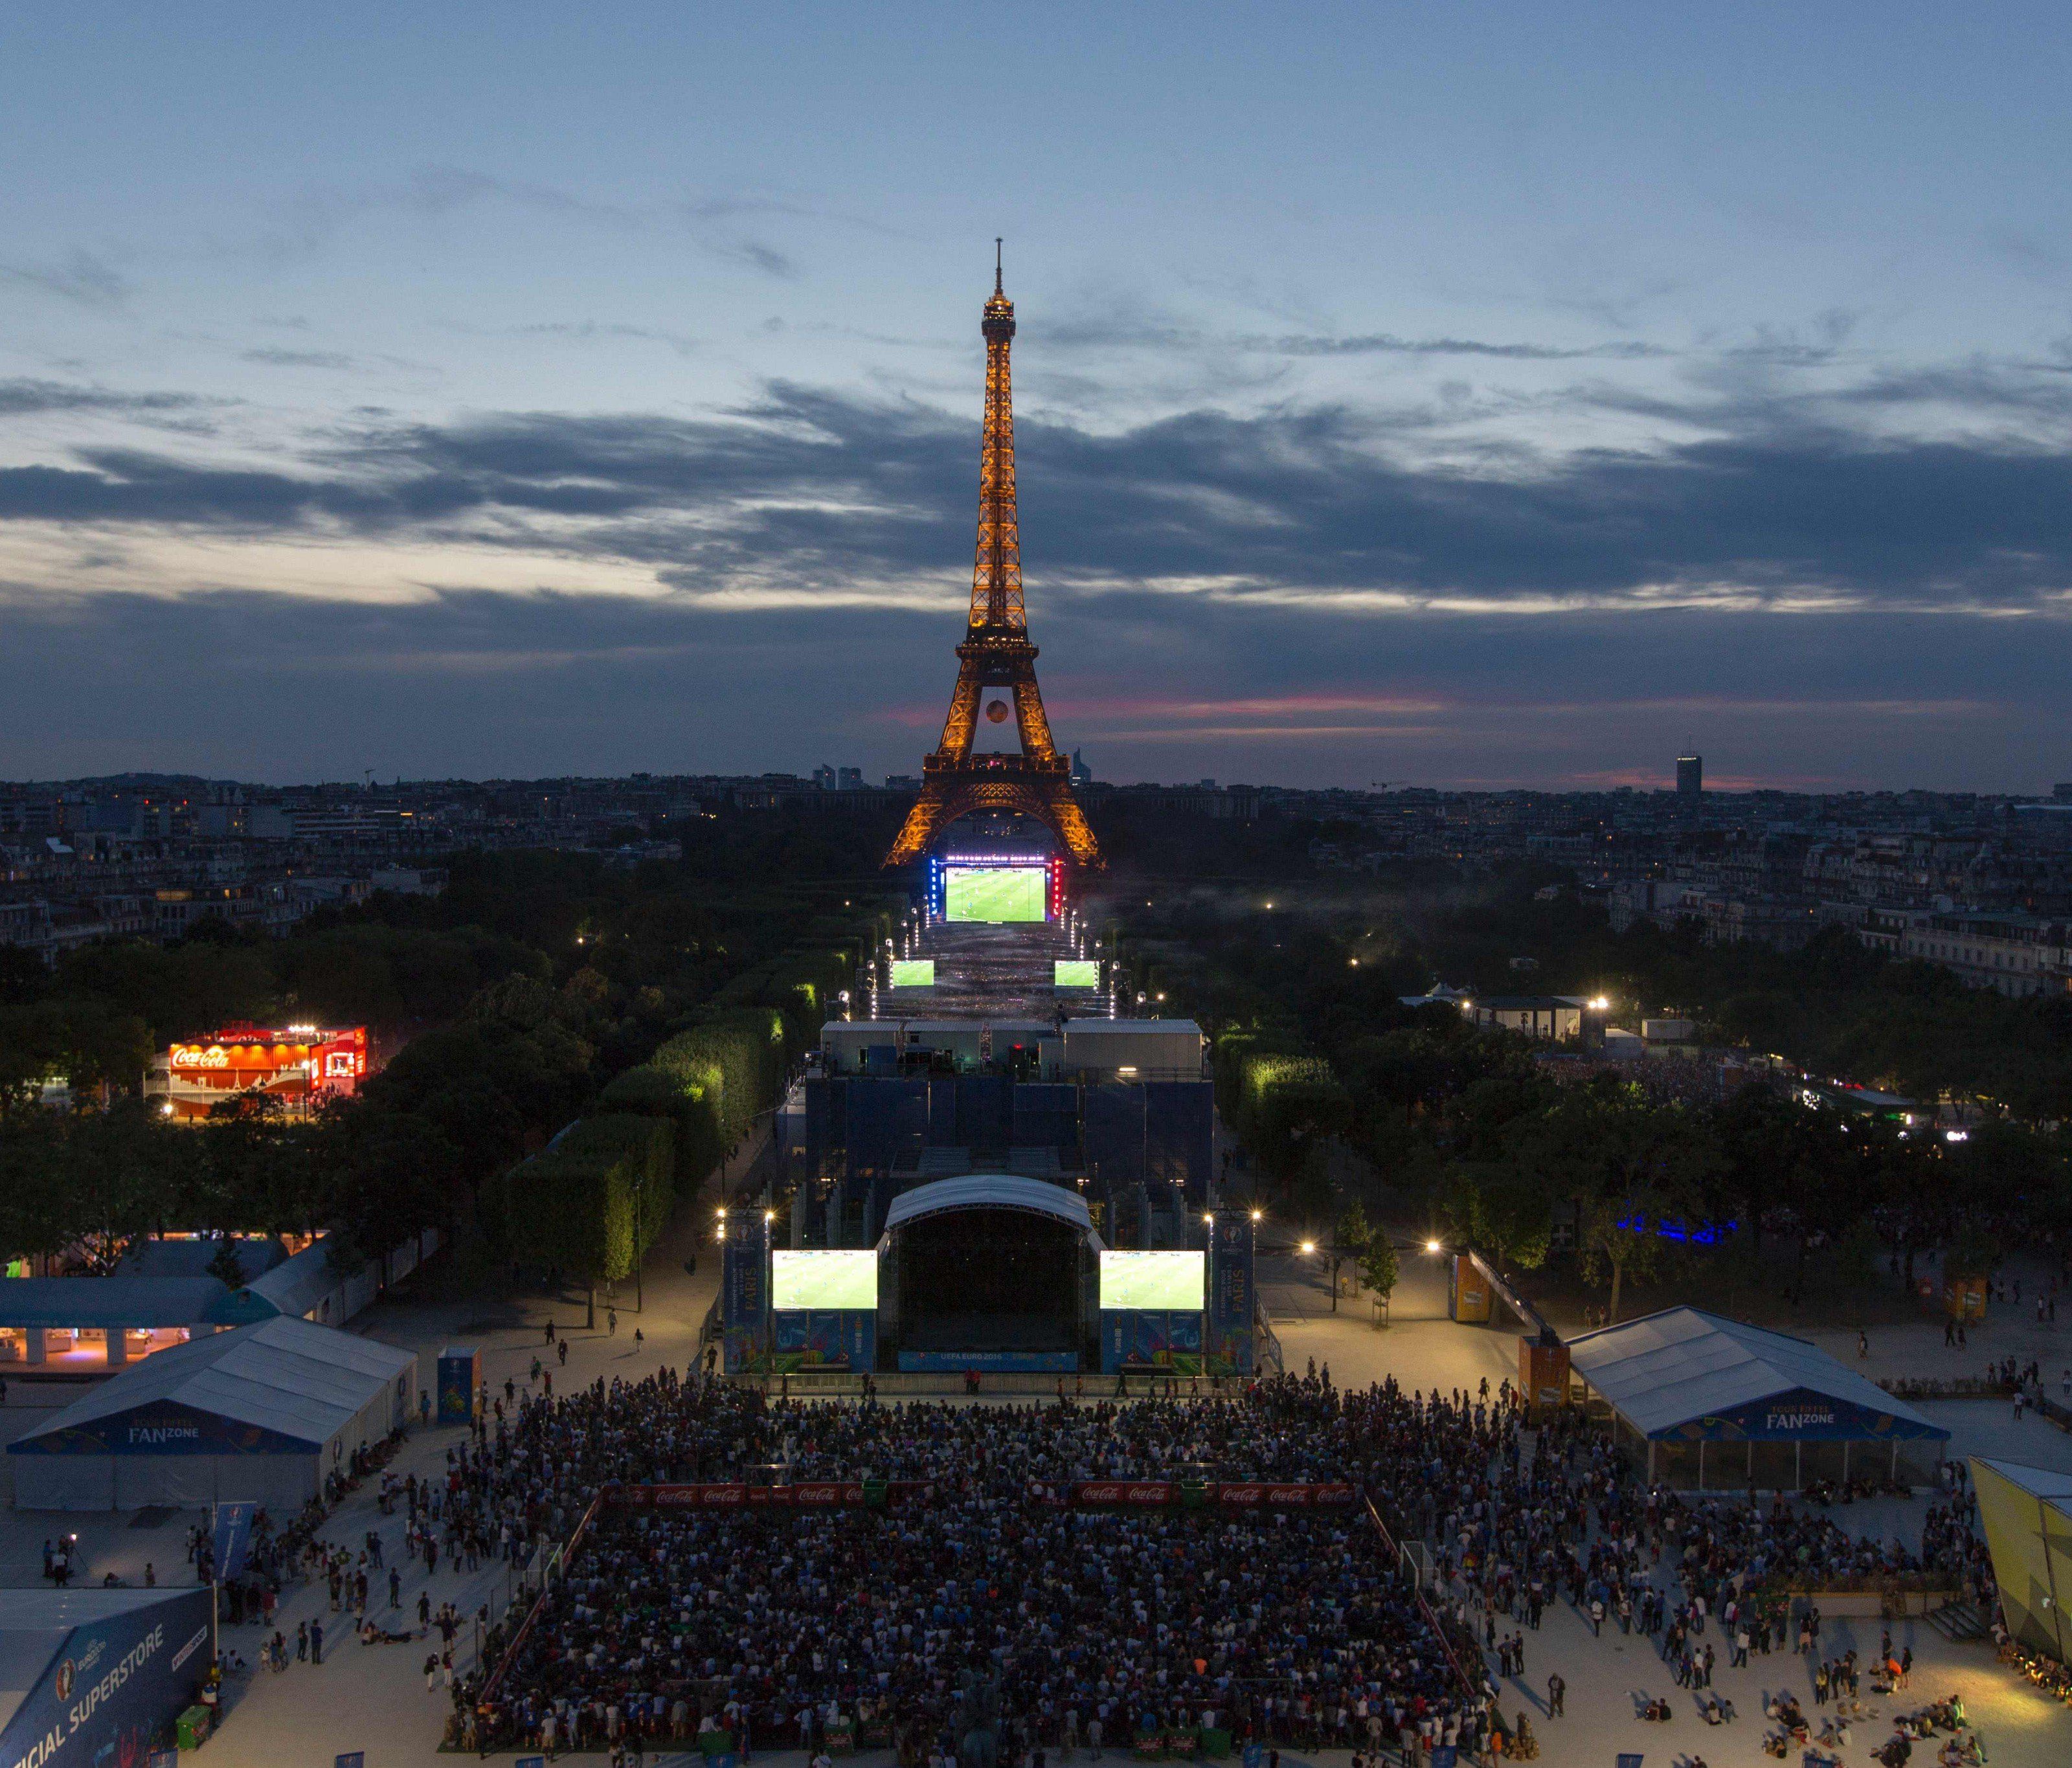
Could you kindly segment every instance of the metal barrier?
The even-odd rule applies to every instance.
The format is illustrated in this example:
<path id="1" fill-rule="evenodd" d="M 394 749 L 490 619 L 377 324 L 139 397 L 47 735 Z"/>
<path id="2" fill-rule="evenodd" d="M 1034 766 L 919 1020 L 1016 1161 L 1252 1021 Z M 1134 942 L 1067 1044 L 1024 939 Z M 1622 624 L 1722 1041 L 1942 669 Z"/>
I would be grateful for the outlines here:
<path id="1" fill-rule="evenodd" d="M 542 1561 L 541 1589 L 496 1666 L 476 1696 L 477 1709 L 488 1705 L 524 1641 L 540 1615 L 554 1580 L 565 1570 L 568 1560 L 591 1525 L 605 1499 L 602 1492 L 591 1503 L 566 1540 L 553 1548 Z"/>
<path id="2" fill-rule="evenodd" d="M 1169 1379 L 1182 1397 L 1230 1397 L 1243 1393 L 1254 1377 L 1248 1375 L 1170 1375 L 1133 1372 L 1127 1376 L 1126 1394 L 1117 1396 L 1116 1376 L 1092 1371 L 1076 1373 L 995 1371 L 980 1371 L 978 1396 L 1055 1398 L 1062 1379 L 1067 1397 L 1087 1400 L 1161 1397 Z M 772 1398 L 857 1398 L 863 1393 L 863 1377 L 851 1372 L 792 1371 L 787 1374 L 738 1373 L 717 1379 L 758 1389 Z M 880 1399 L 963 1396 L 965 1392 L 964 1371 L 873 1373 L 872 1388 Z"/>
<path id="3" fill-rule="evenodd" d="M 1537 1336 L 1550 1330 L 1548 1323 L 1534 1305 L 1520 1295 L 1512 1285 L 1499 1274 L 1482 1254 L 1470 1249 L 1468 1254 L 1477 1270 L 1490 1285 L 1493 1293 L 1515 1314 L 1531 1334 Z"/>
<path id="4" fill-rule="evenodd" d="M 1421 1586 L 1413 1577 L 1412 1595 L 1472 1707 L 1481 1708 L 1486 1698 L 1483 1688 L 1468 1677 L 1439 1618 L 1426 1599 Z M 1392 1559 L 1398 1564 L 1411 1563 L 1404 1548 L 1396 1542 L 1383 1522 L 1371 1499 L 1363 1495 L 1362 1501 L 1370 1520 Z"/>
<path id="5" fill-rule="evenodd" d="M 1270 1372 L 1276 1376 L 1285 1373 L 1285 1367 L 1282 1346 L 1264 1310 L 1256 1301 L 1254 1322 L 1256 1367 L 1261 1375 Z"/>

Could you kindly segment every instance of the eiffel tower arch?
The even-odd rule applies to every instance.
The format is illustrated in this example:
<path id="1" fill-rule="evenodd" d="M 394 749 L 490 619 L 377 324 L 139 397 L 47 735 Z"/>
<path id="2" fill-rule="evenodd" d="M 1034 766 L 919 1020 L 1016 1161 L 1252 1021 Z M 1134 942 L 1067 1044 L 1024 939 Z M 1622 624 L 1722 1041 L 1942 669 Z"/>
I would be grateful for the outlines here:
<path id="1" fill-rule="evenodd" d="M 1075 863 L 1100 865 L 1098 846 L 1071 788 L 1069 759 L 1057 750 L 1043 706 L 1034 668 L 1038 650 L 1028 637 L 1019 554 L 1011 392 L 1010 350 L 1016 328 L 1012 303 L 1005 296 L 997 258 L 996 288 L 983 309 L 982 331 L 988 348 L 976 551 L 968 632 L 957 649 L 959 672 L 939 745 L 924 760 L 923 788 L 885 861 L 887 867 L 908 863 L 926 854 L 952 821 L 974 813 L 1016 813 L 1044 824 Z M 1019 742 L 1019 753 L 974 754 L 972 746 L 985 693 L 993 688 L 1009 693 Z"/>

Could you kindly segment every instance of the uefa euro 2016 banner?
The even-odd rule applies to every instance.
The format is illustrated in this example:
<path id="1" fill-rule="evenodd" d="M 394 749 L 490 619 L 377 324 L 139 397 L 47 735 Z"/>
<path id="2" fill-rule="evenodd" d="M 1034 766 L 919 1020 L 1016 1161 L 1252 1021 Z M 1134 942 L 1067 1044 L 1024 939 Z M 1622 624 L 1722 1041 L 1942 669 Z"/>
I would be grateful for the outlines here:
<path id="1" fill-rule="evenodd" d="M 1199 1487 L 1202 1503 L 1227 1509 L 1301 1509 L 1351 1506 L 1359 1500 L 1359 1488 L 1350 1482 L 1206 1482 Z M 1029 1495 L 1035 1502 L 1078 1507 L 1155 1507 L 1184 1503 L 1189 1492 L 1181 1482 L 1122 1480 L 1030 1483 Z"/>

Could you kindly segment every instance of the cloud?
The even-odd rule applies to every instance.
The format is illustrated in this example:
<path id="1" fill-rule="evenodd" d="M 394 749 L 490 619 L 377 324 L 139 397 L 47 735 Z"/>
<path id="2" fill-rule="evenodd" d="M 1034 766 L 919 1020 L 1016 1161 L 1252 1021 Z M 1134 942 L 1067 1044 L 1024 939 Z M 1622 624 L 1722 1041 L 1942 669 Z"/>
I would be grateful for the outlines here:
<path id="1" fill-rule="evenodd" d="M 515 328 L 518 335 L 557 338 L 578 341 L 629 339 L 662 343 L 680 356 L 688 356 L 701 347 L 701 340 L 685 334 L 621 323 L 584 322 L 543 322 L 524 324 Z"/>
<path id="2" fill-rule="evenodd" d="M 94 308 L 113 308 L 124 304 L 134 290 L 130 282 L 101 257 L 82 249 L 76 249 L 56 263 L 0 263 L 0 282 L 37 290 L 80 306 Z"/>
<path id="3" fill-rule="evenodd" d="M 1419 357 L 1464 356 L 1536 362 L 1647 360 L 1675 356 L 1679 352 L 1638 341 L 1616 341 L 1571 347 L 1524 341 L 1492 341 L 1453 337 L 1408 338 L 1389 333 L 1217 333 L 1176 323 L 1116 315 L 1071 319 L 1045 327 L 1045 343 L 1080 349 L 1149 349 L 1195 353 L 1210 350 L 1300 358 L 1388 355 Z"/>
<path id="4" fill-rule="evenodd" d="M 2063 615 L 2072 593 L 2072 453 L 2039 442 L 1886 439 L 1818 425 L 1794 404 L 1708 405 L 1714 436 L 1646 450 L 1588 449 L 1551 460 L 1516 450 L 1469 463 L 1412 459 L 1388 418 L 1335 405 L 1245 415 L 1198 410 L 1108 434 L 1055 420 L 1022 425 L 1025 563 L 1047 593 L 1083 600 L 1133 590 L 1182 602 L 1247 602 L 1287 612 L 1549 614 L 1691 608 L 1951 611 Z M 931 606 L 953 595 L 970 546 L 972 423 L 930 407 L 778 383 L 748 407 L 701 418 L 536 413 L 399 426 L 377 419 L 310 444 L 282 468 L 221 465 L 142 449 L 80 448 L 64 463 L 0 468 L 0 520 L 401 537 L 435 536 L 651 568 L 658 586 L 717 606 L 769 606 L 879 598 Z"/>
<path id="5" fill-rule="evenodd" d="M 1520 621 L 1433 615 L 1406 623 L 1318 614 L 1298 621 L 1245 604 L 1205 604 L 1175 626 L 1156 598 L 1120 594 L 1086 603 L 1032 600 L 1046 697 L 1060 742 L 1085 746 L 1102 779 L 1193 776 L 1359 784 L 1375 778 L 1478 785 L 1660 783 L 1683 739 L 1696 736 L 1713 772 L 1756 783 L 2041 787 L 2072 771 L 2072 625 L 2037 623 L 2014 646 L 1992 623 L 1946 616 L 1804 616 L 1781 644 L 1774 618 L 1762 612 Z M 68 594 L 0 590 L 10 640 L 0 656 L 0 776 L 46 778 L 144 765 L 280 779 L 356 777 L 361 769 L 483 777 L 593 772 L 802 770 L 824 759 L 909 772 L 932 739 L 954 674 L 956 612 L 836 606 L 805 621 L 790 611 L 723 612 L 667 598 L 446 591 L 382 606 L 274 594 Z M 886 704 L 933 708 L 922 729 L 881 723 Z"/>
<path id="6" fill-rule="evenodd" d="M 344 353 L 325 351 L 302 351 L 275 348 L 254 348 L 242 352 L 240 360 L 269 366 L 346 370 L 355 367 L 355 359 Z"/>
<path id="7" fill-rule="evenodd" d="M 0 379 L 0 417 L 64 413 L 109 413 L 138 417 L 186 412 L 226 402 L 191 394 L 170 392 L 134 393 L 30 378 Z"/>
<path id="8" fill-rule="evenodd" d="M 2048 394 L 2067 379 L 2055 366 L 1997 362 L 1844 376 L 1815 395 L 1730 376 L 1662 398 L 1655 440 L 1552 453 L 1518 442 L 1437 453 L 1418 415 L 1295 401 L 1250 414 L 1198 409 L 1115 430 L 1025 417 L 1018 437 L 1029 602 L 1060 735 L 1099 743 L 1106 767 L 1158 771 L 1161 754 L 1223 777 L 1556 780 L 1626 765 L 1692 733 L 1746 777 L 2044 782 L 2072 772 L 2072 454 Z M 775 382 L 738 407 L 696 416 L 510 412 L 413 423 L 364 407 L 245 459 L 210 442 L 77 446 L 0 467 L 0 602 L 23 642 L 0 664 L 15 754 L 100 755 L 105 736 L 52 701 L 43 670 L 81 706 L 152 708 L 207 750 L 209 705 L 247 693 L 399 746 L 359 764 L 487 771 L 629 767 L 793 765 L 840 754 L 906 771 L 939 716 L 970 577 L 975 417 L 922 402 Z M 0 412 L 176 416 L 184 397 L 26 380 L 0 383 Z M 1927 406 L 1968 412 L 1967 434 L 1899 434 Z M 1589 415 L 1602 389 L 1584 386 L 1555 415 Z"/>

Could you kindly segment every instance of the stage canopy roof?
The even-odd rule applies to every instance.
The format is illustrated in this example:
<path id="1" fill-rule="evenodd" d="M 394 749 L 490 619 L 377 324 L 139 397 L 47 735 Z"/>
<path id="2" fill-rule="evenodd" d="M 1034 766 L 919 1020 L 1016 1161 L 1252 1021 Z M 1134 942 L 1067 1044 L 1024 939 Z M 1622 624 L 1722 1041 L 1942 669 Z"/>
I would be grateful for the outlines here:
<path id="1" fill-rule="evenodd" d="M 1569 1343 L 1573 1370 L 1635 1432 L 1651 1439 L 1778 1441 L 1948 1438 L 1950 1433 L 1815 1346 L 1803 1340 L 1684 1306 L 1583 1334 Z"/>
<path id="2" fill-rule="evenodd" d="M 1073 1227 L 1096 1250 L 1102 1244 L 1094 1229 L 1087 1204 L 1076 1190 L 1039 1179 L 1006 1174 L 960 1175 L 921 1185 L 901 1194 L 889 1206 L 884 1224 L 886 1236 L 923 1217 L 950 1210 L 1005 1209 L 1045 1215 Z"/>

